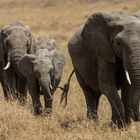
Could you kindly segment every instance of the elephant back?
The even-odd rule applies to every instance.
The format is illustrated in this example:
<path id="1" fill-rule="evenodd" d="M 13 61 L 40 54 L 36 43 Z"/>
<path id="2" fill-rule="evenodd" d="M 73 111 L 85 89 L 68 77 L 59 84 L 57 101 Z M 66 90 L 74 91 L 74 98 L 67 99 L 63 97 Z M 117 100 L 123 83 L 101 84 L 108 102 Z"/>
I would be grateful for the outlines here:
<path id="1" fill-rule="evenodd" d="M 44 38 L 38 37 L 40 38 L 35 39 L 34 53 L 36 53 L 38 50 L 43 49 L 48 49 L 46 50 L 51 51 L 55 49 L 58 49 L 56 41 L 54 39 L 50 39 Z"/>

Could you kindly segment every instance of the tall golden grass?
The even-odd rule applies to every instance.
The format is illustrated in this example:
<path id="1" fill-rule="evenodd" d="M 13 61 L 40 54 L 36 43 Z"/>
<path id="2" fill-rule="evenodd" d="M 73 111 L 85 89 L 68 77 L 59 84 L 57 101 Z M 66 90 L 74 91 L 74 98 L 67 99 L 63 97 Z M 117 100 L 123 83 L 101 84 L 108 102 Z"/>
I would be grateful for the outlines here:
<path id="1" fill-rule="evenodd" d="M 125 130 L 119 130 L 116 128 L 111 128 L 108 124 L 111 119 L 111 111 L 110 106 L 104 96 L 100 99 L 99 114 L 99 122 L 94 122 L 86 119 L 86 109 L 84 96 L 80 88 L 75 76 L 73 76 L 71 83 L 68 98 L 68 104 L 65 109 L 59 104 L 61 93 L 59 89 L 55 92 L 53 107 L 53 113 L 51 118 L 43 117 L 34 117 L 33 112 L 32 103 L 29 95 L 27 105 L 23 107 L 16 102 L 7 102 L 4 100 L 2 91 L 1 89 L 0 102 L 0 140 L 131 140 L 140 139 L 140 124 L 134 122 Z M 86 20 L 87 16 L 91 15 L 94 12 L 103 11 L 107 12 L 118 11 L 128 11 L 128 13 L 132 13 L 136 11 L 140 8 L 140 1 L 138 0 L 129 1 L 123 0 L 116 0 L 118 1 L 108 0 L 104 1 L 102 0 L 96 1 L 74 0 L 70 1 L 64 0 L 55 0 L 51 1 L 47 0 L 46 1 L 42 0 L 6 0 L 0 0 L 0 28 L 8 24 L 13 21 L 18 20 L 22 20 L 31 27 L 34 36 L 44 36 L 56 39 L 59 45 L 59 47 L 64 54 L 66 58 L 67 62 L 64 71 L 61 84 L 62 85 L 66 82 L 69 75 L 72 69 L 70 58 L 67 49 L 67 44 L 68 40 L 76 28 Z"/>

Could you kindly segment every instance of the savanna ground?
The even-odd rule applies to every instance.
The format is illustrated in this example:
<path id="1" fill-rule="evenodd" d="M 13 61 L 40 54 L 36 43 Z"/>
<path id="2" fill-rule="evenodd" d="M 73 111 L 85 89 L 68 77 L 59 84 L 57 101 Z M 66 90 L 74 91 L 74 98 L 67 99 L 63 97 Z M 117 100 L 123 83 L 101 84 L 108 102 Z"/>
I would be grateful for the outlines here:
<path id="1" fill-rule="evenodd" d="M 0 140 L 43 140 L 110 140 L 127 140 L 140 139 L 140 124 L 133 122 L 130 127 L 123 131 L 117 129 L 113 129 L 107 124 L 110 122 L 111 116 L 110 106 L 104 96 L 100 99 L 99 114 L 99 122 L 97 123 L 90 121 L 86 119 L 86 111 L 85 100 L 81 90 L 75 77 L 75 75 L 72 79 L 68 96 L 68 103 L 67 107 L 63 110 L 63 106 L 59 104 L 61 95 L 61 91 L 58 89 L 54 97 L 53 112 L 51 119 L 46 117 L 35 117 L 33 114 L 32 105 L 30 97 L 28 97 L 28 101 L 25 107 L 20 106 L 17 102 L 8 102 L 4 101 L 2 90 L 0 96 Z M 128 13 L 132 13 L 140 9 L 140 1 L 138 0 L 99 0 L 70 0 L 72 1 L 64 0 L 0 0 L 0 28 L 8 24 L 13 21 L 18 20 L 22 20 L 31 27 L 34 36 L 44 36 L 56 39 L 59 45 L 59 47 L 65 55 L 67 62 L 64 71 L 61 84 L 62 85 L 66 82 L 69 75 L 72 69 L 72 67 L 68 53 L 67 48 L 67 42 L 70 37 L 77 26 L 84 22 L 86 18 L 94 12 L 101 11 L 109 12 L 116 11 L 127 11 Z"/>

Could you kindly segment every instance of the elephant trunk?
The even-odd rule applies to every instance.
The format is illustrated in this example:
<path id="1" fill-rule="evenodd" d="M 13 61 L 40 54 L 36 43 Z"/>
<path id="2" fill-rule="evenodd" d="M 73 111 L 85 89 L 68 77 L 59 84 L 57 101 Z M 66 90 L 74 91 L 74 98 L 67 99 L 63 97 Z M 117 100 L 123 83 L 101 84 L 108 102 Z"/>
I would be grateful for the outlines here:
<path id="1" fill-rule="evenodd" d="M 20 73 L 17 66 L 18 66 L 18 63 L 23 55 L 27 53 L 25 52 L 24 52 L 20 49 L 16 49 L 10 52 L 10 54 L 11 63 L 12 63 L 14 68 L 18 75 Z"/>
<path id="2" fill-rule="evenodd" d="M 44 97 L 45 103 L 45 108 L 48 113 L 50 113 L 52 109 L 52 104 L 53 100 L 52 93 L 51 92 L 53 87 L 52 86 L 50 83 L 50 80 L 46 79 L 48 78 L 45 79 L 46 78 L 40 80 L 40 86 L 41 86 Z M 43 77 L 45 77 L 44 75 Z"/>
<path id="3" fill-rule="evenodd" d="M 140 120 L 139 110 L 139 106 L 140 92 L 140 54 L 139 56 L 140 52 L 140 48 L 135 46 L 136 47 L 131 48 L 131 53 L 128 59 L 129 61 L 129 66 L 128 71 L 130 75 L 131 84 L 129 94 L 130 98 L 129 96 L 129 105 L 131 117 L 134 118 L 132 119 L 136 121 Z"/>
<path id="4" fill-rule="evenodd" d="M 15 67 L 16 72 L 20 73 L 18 71 L 17 65 L 21 58 L 26 52 L 24 52 L 20 49 L 15 49 L 13 50 L 8 52 L 7 61 L 7 63 L 5 67 L 4 66 L 4 70 L 7 70 L 10 66 L 12 62 L 14 69 Z"/>
<path id="5" fill-rule="evenodd" d="M 129 70 L 128 70 L 130 75 L 131 83 L 132 81 L 132 86 L 137 87 L 135 88 L 140 88 L 140 54 L 139 56 L 140 52 L 140 48 L 139 50 L 135 50 L 133 54 L 132 53 L 129 59 L 130 62 L 128 63 L 130 63 Z"/>

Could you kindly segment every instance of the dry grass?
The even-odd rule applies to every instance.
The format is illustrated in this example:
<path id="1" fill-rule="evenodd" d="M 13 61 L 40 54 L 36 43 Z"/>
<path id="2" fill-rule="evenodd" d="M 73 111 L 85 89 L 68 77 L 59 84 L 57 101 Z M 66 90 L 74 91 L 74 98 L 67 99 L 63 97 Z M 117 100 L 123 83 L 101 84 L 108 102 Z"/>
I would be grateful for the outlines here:
<path id="1" fill-rule="evenodd" d="M 111 114 L 110 107 L 104 96 L 100 99 L 99 114 L 99 123 L 97 123 L 87 120 L 85 115 L 86 111 L 85 102 L 84 97 L 75 77 L 73 77 L 70 88 L 70 91 L 68 97 L 68 106 L 64 109 L 59 105 L 60 95 L 60 90 L 57 91 L 54 97 L 54 107 L 53 111 L 52 118 L 40 117 L 36 118 L 32 112 L 32 106 L 30 96 L 28 101 L 27 106 L 23 107 L 16 102 L 8 103 L 4 101 L 2 92 L 1 90 L 0 111 L 0 140 L 24 140 L 22 139 L 30 140 L 34 139 L 45 140 L 84 140 L 126 140 L 140 139 L 140 132 L 139 134 L 140 127 L 140 123 L 132 123 L 130 127 L 127 130 L 121 131 L 117 129 L 113 129 L 108 126 L 110 120 Z M 111 12 L 112 11 L 126 10 L 130 13 L 134 12 L 140 8 L 140 4 L 139 0 L 128 1 L 125 0 L 121 2 L 117 1 L 110 0 L 94 2 L 96 0 L 88 0 L 87 4 L 84 0 L 74 0 L 70 1 L 64 0 L 52 1 L 46 0 L 24 0 L 26 1 L 20 0 L 0 0 L 0 27 L 18 19 L 22 20 L 30 26 L 35 36 L 45 36 L 55 38 L 58 42 L 60 48 L 65 55 L 67 62 L 63 75 L 61 86 L 65 83 L 72 68 L 69 56 L 67 50 L 67 42 L 70 37 L 77 26 L 84 22 L 87 16 L 94 12 L 101 11 Z"/>

